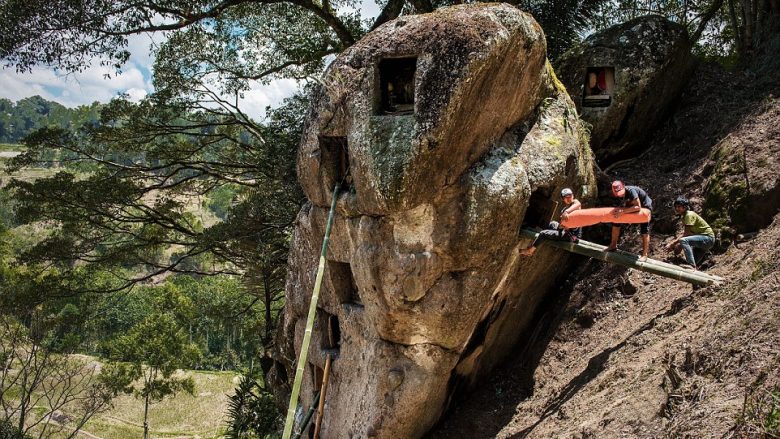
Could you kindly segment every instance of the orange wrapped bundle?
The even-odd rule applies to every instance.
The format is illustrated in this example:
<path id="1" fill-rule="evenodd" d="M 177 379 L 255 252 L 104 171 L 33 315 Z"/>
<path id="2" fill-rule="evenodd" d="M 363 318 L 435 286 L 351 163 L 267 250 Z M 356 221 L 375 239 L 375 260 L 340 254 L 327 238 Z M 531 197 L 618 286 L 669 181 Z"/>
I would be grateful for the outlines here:
<path id="1" fill-rule="evenodd" d="M 589 226 L 601 223 L 610 223 L 629 224 L 646 223 L 650 221 L 651 217 L 651 211 L 643 207 L 640 211 L 631 213 L 622 213 L 616 218 L 614 215 L 616 209 L 624 209 L 622 208 L 606 207 L 604 208 L 599 208 L 579 209 L 569 214 L 566 220 L 561 220 L 561 226 L 568 228 L 575 228 Z"/>

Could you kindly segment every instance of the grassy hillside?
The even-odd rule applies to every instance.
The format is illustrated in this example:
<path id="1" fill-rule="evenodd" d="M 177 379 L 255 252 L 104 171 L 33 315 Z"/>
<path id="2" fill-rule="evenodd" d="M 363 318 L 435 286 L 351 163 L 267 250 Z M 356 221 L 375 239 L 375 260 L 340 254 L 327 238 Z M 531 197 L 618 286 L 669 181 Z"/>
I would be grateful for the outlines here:
<path id="1" fill-rule="evenodd" d="M 227 406 L 228 395 L 232 392 L 235 385 L 233 381 L 237 374 L 230 372 L 195 372 L 190 372 L 195 380 L 195 396 L 181 394 L 151 406 L 149 420 L 151 437 L 160 438 L 219 438 L 224 432 L 226 423 L 224 414 Z M 84 427 L 82 437 L 113 439 L 136 439 L 143 436 L 143 405 L 142 400 L 126 395 L 116 399 L 112 409 L 95 417 Z"/>
<path id="2" fill-rule="evenodd" d="M 24 146 L 20 144 L 16 144 L 0 143 L 0 152 L 4 152 L 7 151 L 11 152 L 24 151 L 25 147 Z"/>

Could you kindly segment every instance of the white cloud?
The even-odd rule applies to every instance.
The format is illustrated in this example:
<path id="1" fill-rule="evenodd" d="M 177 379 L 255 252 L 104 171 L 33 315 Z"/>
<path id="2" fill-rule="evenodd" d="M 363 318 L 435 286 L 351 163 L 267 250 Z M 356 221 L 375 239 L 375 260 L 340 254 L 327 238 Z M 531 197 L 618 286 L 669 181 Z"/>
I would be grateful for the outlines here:
<path id="1" fill-rule="evenodd" d="M 0 69 L 0 96 L 16 101 L 23 98 L 38 95 L 70 107 L 89 104 L 95 101 L 106 102 L 121 93 L 129 93 L 133 96 L 140 97 L 152 91 L 151 78 L 152 59 L 150 45 L 165 40 L 163 35 L 135 35 L 128 39 L 128 49 L 131 53 L 130 60 L 119 74 L 112 68 L 94 63 L 81 72 L 68 74 L 58 73 L 55 69 L 39 67 L 33 68 L 31 72 L 18 73 L 11 68 Z"/>
<path id="2" fill-rule="evenodd" d="M 256 83 L 252 86 L 251 90 L 245 93 L 243 98 L 239 102 L 239 108 L 248 115 L 256 120 L 264 119 L 265 113 L 266 106 L 276 107 L 287 97 L 291 96 L 298 89 L 299 85 L 298 81 L 290 79 L 280 79 L 272 82 L 266 85 Z"/>
<path id="3" fill-rule="evenodd" d="M 360 9 L 362 17 L 376 18 L 380 14 L 381 10 L 380 6 L 377 4 L 376 0 L 361 0 Z"/>
<path id="4" fill-rule="evenodd" d="M 137 102 L 147 96 L 147 91 L 143 89 L 135 88 L 131 88 L 126 91 L 126 93 L 129 97 L 130 101 L 135 102 Z"/>

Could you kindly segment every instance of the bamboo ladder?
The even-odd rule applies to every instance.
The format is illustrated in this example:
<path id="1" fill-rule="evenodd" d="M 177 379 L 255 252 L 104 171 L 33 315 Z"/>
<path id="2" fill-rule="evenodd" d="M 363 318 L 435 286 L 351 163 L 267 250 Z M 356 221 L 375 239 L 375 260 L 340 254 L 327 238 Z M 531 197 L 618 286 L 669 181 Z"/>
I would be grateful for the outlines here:
<path id="1" fill-rule="evenodd" d="M 574 253 L 635 269 L 653 274 L 702 286 L 722 284 L 723 278 L 698 271 L 687 270 L 678 266 L 649 258 L 645 261 L 640 261 L 637 255 L 622 251 L 607 252 L 605 246 L 580 239 L 577 243 L 562 241 L 544 240 L 545 244 Z M 521 231 L 521 236 L 533 240 L 539 234 L 535 231 L 524 227 Z"/>

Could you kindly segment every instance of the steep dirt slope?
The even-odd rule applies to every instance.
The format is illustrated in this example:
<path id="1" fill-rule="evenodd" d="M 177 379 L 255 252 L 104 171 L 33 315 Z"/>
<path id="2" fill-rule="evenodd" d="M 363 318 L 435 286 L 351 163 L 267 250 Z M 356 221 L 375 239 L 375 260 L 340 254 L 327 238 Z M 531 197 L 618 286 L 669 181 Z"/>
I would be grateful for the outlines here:
<path id="1" fill-rule="evenodd" d="M 770 415 L 772 397 L 780 398 L 780 221 L 780 214 L 751 241 L 730 246 L 711 258 L 710 272 L 728 278 L 725 286 L 694 289 L 690 285 L 581 258 L 571 266 L 572 275 L 540 312 L 536 328 L 525 335 L 528 343 L 520 347 L 490 381 L 458 404 L 431 434 L 433 438 L 674 437 L 757 437 L 767 420 L 780 422 L 780 414 Z M 712 169 L 711 151 L 725 138 L 747 139 L 753 152 L 762 151 L 775 161 L 780 147 L 780 81 L 758 81 L 747 73 L 729 73 L 715 66 L 701 65 L 672 118 L 654 134 L 648 151 L 636 160 L 616 166 L 609 175 L 646 188 L 656 202 L 656 220 L 651 256 L 658 258 L 671 257 L 662 247 L 677 227 L 669 205 L 677 194 L 687 194 L 699 209 L 706 181 Z M 636 230 L 625 237 L 622 248 L 638 250 L 639 241 Z M 586 238 L 603 239 L 605 229 L 594 228 Z M 780 399 L 773 403 L 780 411 Z"/>

